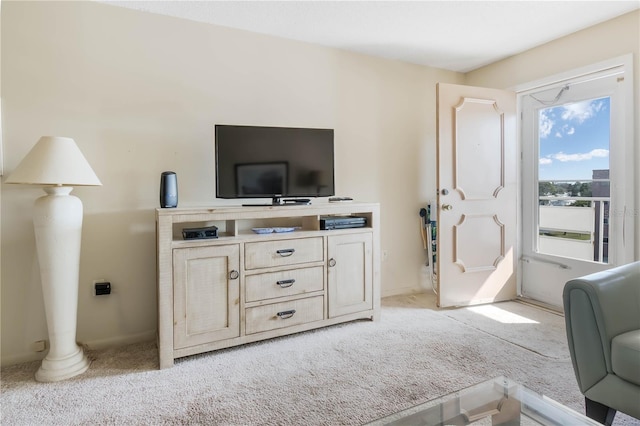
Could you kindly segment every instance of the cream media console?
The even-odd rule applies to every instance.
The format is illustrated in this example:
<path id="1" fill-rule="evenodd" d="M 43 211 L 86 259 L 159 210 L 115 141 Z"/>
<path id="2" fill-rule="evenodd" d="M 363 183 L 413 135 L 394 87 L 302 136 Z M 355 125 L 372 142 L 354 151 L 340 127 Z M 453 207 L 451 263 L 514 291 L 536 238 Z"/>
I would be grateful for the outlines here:
<path id="1" fill-rule="evenodd" d="M 379 205 L 375 203 L 318 203 L 314 205 L 156 209 L 157 244 L 158 343 L 160 368 L 171 367 L 177 358 L 290 334 L 359 319 L 378 320 L 380 312 L 380 270 Z M 321 217 L 354 216 L 366 218 L 366 226 L 357 228 L 321 230 Z M 182 229 L 212 226 L 218 227 L 218 238 L 183 240 Z M 284 232 L 257 234 L 252 228 L 275 228 Z"/>

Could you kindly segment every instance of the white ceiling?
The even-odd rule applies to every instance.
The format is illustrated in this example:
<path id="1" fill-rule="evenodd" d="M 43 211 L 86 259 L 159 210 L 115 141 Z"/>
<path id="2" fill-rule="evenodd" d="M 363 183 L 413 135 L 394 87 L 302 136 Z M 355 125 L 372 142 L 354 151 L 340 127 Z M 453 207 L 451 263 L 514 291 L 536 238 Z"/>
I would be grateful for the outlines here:
<path id="1" fill-rule="evenodd" d="M 101 0 L 108 4 L 266 34 L 398 60 L 461 72 L 469 71 L 639 8 L 640 0 L 626 0 L 505 1 L 444 1 L 248 1 L 137 1 Z"/>

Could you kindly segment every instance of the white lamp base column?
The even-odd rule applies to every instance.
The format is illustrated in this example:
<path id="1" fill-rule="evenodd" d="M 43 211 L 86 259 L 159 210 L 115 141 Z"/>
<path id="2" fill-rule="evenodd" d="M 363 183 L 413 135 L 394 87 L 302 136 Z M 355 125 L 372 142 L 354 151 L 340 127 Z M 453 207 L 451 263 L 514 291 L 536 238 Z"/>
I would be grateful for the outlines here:
<path id="1" fill-rule="evenodd" d="M 43 359 L 42 364 L 35 374 L 36 381 L 43 382 L 53 382 L 67 379 L 83 373 L 89 368 L 90 363 L 80 346 L 76 345 L 76 351 L 65 358 L 53 358 L 48 355 Z"/>
<path id="2" fill-rule="evenodd" d="M 83 210 L 81 201 L 77 197 L 69 195 L 73 187 L 54 186 L 43 189 L 49 194 L 36 200 L 34 212 L 34 225 L 49 337 L 50 349 L 35 376 L 37 381 L 48 382 L 64 380 L 82 373 L 88 369 L 90 362 L 76 342 L 77 311 L 80 251 Z"/>

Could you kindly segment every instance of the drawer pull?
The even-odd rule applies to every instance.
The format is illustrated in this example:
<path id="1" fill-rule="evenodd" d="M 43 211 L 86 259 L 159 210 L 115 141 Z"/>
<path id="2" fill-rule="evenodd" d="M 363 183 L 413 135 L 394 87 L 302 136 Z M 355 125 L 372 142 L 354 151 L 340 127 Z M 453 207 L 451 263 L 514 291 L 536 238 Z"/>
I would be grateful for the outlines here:
<path id="1" fill-rule="evenodd" d="M 291 310 L 283 311 L 277 313 L 276 315 L 281 319 L 287 319 L 293 317 L 293 316 L 296 312 L 295 308 Z"/>
<path id="2" fill-rule="evenodd" d="M 239 272 L 236 270 L 232 270 L 229 274 L 229 278 L 232 280 L 234 280 L 238 278 L 239 276 Z"/>
<path id="3" fill-rule="evenodd" d="M 276 253 L 283 257 L 287 257 L 292 255 L 295 251 L 295 249 L 291 248 L 289 249 L 281 249 L 276 251 Z"/>
<path id="4" fill-rule="evenodd" d="M 295 283 L 295 279 L 286 279 L 288 280 L 283 280 L 277 281 L 277 285 L 278 285 L 282 288 L 286 288 L 290 287 Z"/>

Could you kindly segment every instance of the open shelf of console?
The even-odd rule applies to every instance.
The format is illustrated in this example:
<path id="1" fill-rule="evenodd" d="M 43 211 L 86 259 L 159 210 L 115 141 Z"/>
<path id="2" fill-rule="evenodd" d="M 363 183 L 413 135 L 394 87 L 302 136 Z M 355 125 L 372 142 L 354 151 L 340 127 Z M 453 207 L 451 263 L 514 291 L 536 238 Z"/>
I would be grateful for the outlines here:
<path id="1" fill-rule="evenodd" d="M 380 311 L 380 270 L 379 205 L 375 203 L 350 203 L 283 206 L 243 206 L 156 209 L 157 245 L 158 343 L 160 368 L 171 367 L 177 358 L 359 319 L 377 319 Z M 321 230 L 321 217 L 345 217 L 354 216 L 366 218 L 366 223 L 362 227 L 327 230 Z M 183 240 L 182 229 L 217 226 L 219 238 Z M 292 232 L 255 233 L 252 228 L 293 228 Z"/>

